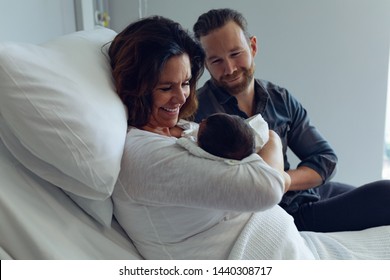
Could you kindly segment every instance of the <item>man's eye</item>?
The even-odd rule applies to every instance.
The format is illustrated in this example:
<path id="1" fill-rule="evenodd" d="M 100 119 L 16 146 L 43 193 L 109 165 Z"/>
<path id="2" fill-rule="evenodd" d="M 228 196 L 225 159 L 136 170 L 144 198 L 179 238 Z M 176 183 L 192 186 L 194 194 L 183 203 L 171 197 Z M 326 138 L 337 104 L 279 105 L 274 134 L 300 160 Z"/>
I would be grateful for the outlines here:
<path id="1" fill-rule="evenodd" d="M 231 56 L 234 57 L 238 56 L 240 53 L 241 52 L 234 52 L 236 53 L 232 53 Z"/>
<path id="2" fill-rule="evenodd" d="M 221 62 L 221 60 L 220 59 L 215 59 L 217 60 L 214 60 L 210 63 L 214 64 L 217 64 Z"/>

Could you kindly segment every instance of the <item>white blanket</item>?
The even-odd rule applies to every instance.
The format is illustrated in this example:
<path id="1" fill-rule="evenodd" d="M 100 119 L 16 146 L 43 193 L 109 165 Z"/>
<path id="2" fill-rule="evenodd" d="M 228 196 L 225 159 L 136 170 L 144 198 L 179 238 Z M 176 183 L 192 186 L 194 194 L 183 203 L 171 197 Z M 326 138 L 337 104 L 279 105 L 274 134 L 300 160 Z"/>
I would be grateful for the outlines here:
<path id="1" fill-rule="evenodd" d="M 350 232 L 323 233 L 307 232 L 299 232 L 295 226 L 292 217 L 287 214 L 282 208 L 276 206 L 271 209 L 263 212 L 255 213 L 249 221 L 236 242 L 228 259 L 272 259 L 276 260 L 307 259 L 330 259 L 334 260 L 349 259 L 359 259 L 363 260 L 374 259 L 390 259 L 390 226 L 377 227 L 360 231 Z"/>
<path id="2" fill-rule="evenodd" d="M 0 141 L 0 259 L 143 259 L 114 220 L 111 228 L 104 228 L 86 214 L 63 192 L 59 189 L 42 180 L 24 168 L 14 159 L 10 155 Z M 390 226 L 381 227 L 353 232 L 326 233 L 298 232 L 291 217 L 278 205 L 268 210 L 254 214 L 242 232 L 231 252 L 229 259 L 390 259 Z"/>

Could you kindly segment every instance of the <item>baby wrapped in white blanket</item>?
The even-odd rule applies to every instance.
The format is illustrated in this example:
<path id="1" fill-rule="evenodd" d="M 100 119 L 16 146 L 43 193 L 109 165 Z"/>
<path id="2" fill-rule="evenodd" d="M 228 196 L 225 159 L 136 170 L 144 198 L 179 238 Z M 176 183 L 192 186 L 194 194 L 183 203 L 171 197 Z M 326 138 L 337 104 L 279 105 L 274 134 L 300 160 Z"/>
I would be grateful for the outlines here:
<path id="1" fill-rule="evenodd" d="M 182 137 L 177 140 L 177 143 L 186 149 L 191 153 L 197 156 L 214 160 L 222 160 L 227 162 L 231 164 L 233 163 L 235 164 L 239 162 L 238 160 L 216 156 L 210 153 L 199 147 L 198 143 L 199 124 L 183 120 L 178 121 L 178 126 L 185 130 L 182 133 Z M 269 137 L 269 130 L 268 125 L 259 113 L 248 119 L 244 120 L 252 129 L 254 135 L 255 145 L 254 149 L 257 153 L 268 141 Z M 234 135 L 231 136 L 234 137 Z"/>

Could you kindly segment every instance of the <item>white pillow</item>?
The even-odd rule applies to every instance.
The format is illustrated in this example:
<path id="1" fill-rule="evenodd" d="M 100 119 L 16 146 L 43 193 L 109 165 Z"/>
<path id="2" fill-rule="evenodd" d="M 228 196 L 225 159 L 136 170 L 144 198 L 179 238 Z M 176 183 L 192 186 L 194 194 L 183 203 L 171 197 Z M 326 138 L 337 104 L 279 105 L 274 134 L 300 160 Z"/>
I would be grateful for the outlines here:
<path id="1" fill-rule="evenodd" d="M 18 160 L 37 175 L 70 193 L 91 200 L 100 200 L 111 203 L 110 197 L 119 173 L 127 126 L 125 108 L 114 90 L 108 58 L 104 52 L 108 46 L 102 47 L 112 40 L 116 33 L 106 28 L 100 28 L 92 31 L 82 31 L 63 36 L 41 45 L 9 42 L 0 43 L 0 122 L 0 134 L 6 146 Z"/>

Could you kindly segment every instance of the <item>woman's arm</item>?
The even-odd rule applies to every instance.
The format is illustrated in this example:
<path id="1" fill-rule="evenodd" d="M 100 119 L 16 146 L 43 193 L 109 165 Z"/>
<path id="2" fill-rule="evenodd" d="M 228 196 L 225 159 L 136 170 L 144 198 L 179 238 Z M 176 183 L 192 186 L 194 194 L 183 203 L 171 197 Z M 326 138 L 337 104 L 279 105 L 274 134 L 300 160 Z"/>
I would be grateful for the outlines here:
<path id="1" fill-rule="evenodd" d="M 284 184 L 284 191 L 286 192 L 289 188 L 291 183 L 291 179 L 288 173 L 284 172 L 284 161 L 283 157 L 282 144 L 280 138 L 276 132 L 269 130 L 269 140 L 258 153 L 268 165 L 277 170 L 284 178 L 285 183 Z"/>
<path id="2" fill-rule="evenodd" d="M 265 210 L 279 203 L 283 194 L 285 181 L 281 173 L 269 165 L 256 154 L 252 155 L 249 161 L 239 164 L 229 164 L 223 161 L 210 160 L 194 156 L 177 144 L 175 139 L 139 130 L 132 130 L 128 133 L 122 164 L 122 168 L 119 179 L 126 190 L 126 194 L 135 201 L 143 204 L 160 206 L 169 205 L 203 208 L 211 208 L 223 210 L 249 212 Z"/>

